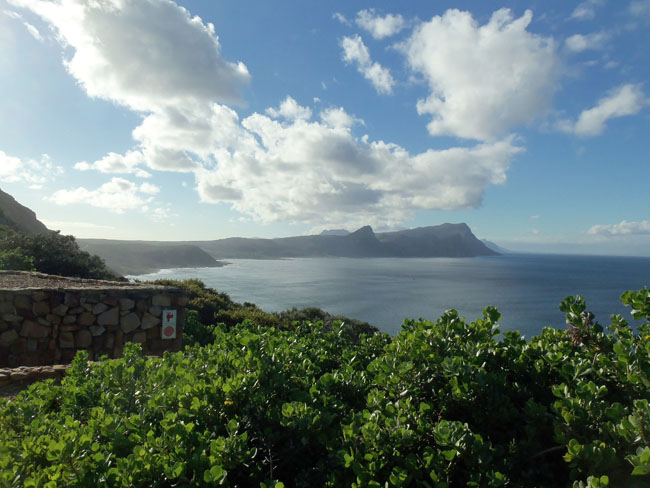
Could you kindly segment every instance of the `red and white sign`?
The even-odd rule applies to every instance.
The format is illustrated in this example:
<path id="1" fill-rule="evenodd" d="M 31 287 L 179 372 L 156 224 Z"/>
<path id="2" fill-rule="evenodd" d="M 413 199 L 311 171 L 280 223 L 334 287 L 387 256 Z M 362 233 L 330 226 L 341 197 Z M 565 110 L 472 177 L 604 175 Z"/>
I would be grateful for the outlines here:
<path id="1" fill-rule="evenodd" d="M 162 310 L 162 320 L 161 335 L 162 339 L 176 339 L 177 310 Z"/>

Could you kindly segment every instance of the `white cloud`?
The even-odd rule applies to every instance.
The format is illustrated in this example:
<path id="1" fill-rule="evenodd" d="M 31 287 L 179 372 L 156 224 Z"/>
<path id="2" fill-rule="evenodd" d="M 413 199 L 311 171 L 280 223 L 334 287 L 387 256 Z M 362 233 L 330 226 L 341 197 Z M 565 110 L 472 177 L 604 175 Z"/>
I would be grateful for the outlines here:
<path id="1" fill-rule="evenodd" d="M 573 52 L 581 52 L 587 50 L 593 50 L 602 49 L 610 38 L 609 34 L 605 32 L 598 32 L 586 35 L 576 34 L 566 39 L 565 44 L 568 49 Z"/>
<path id="2" fill-rule="evenodd" d="M 77 163 L 76 169 L 136 175 L 146 169 L 193 173 L 200 198 L 206 202 L 225 202 L 244 216 L 263 222 L 288 221 L 330 226 L 357 225 L 397 226 L 419 209 L 459 209 L 479 206 L 487 186 L 504 183 L 513 158 L 524 149 L 514 144 L 514 137 L 504 136 L 476 146 L 424 151 L 415 155 L 396 144 L 356 137 L 351 130 L 364 122 L 336 106 L 319 111 L 301 105 L 288 96 L 277 107 L 242 118 L 225 104 L 237 99 L 237 90 L 249 77 L 243 70 L 221 58 L 213 29 L 167 0 L 99 0 L 83 5 L 77 0 L 53 3 L 30 0 L 11 0 L 29 6 L 59 31 L 59 39 L 73 54 L 67 67 L 89 94 L 112 100 L 140 113 L 143 121 L 132 132 L 137 146 L 123 154 L 110 153 L 99 161 Z M 170 215 L 167 208 L 154 202 L 157 186 L 116 177 L 96 189 L 83 187 L 57 191 L 50 200 L 58 204 L 85 204 L 120 212 L 137 209 L 162 220 Z M 380 91 L 391 92 L 394 82 L 388 71 L 372 60 L 360 37 L 349 38 L 347 56 Z M 525 76 L 521 86 L 525 88 L 532 81 Z M 519 34 L 514 41 L 526 41 L 527 37 Z M 533 49 L 531 63 L 538 63 Z M 151 53 L 142 54 L 146 44 Z"/>
<path id="3" fill-rule="evenodd" d="M 211 100 L 233 103 L 240 102 L 240 89 L 250 78 L 245 64 L 228 62 L 222 58 L 220 45 L 212 24 L 204 24 L 199 17 L 190 17 L 189 12 L 171 1 L 161 0 L 144 1 L 136 0 L 98 0 L 91 2 L 79 0 L 68 0 L 58 3 L 39 0 L 9 0 L 13 5 L 30 9 L 52 25 L 58 33 L 60 41 L 71 48 L 73 55 L 65 60 L 66 68 L 79 82 L 90 96 L 111 100 L 139 111 L 153 111 L 172 106 L 184 106 L 197 100 Z"/>
<path id="4" fill-rule="evenodd" d="M 324 124 L 329 127 L 334 129 L 339 128 L 349 128 L 358 123 L 363 125 L 363 120 L 358 119 L 350 115 L 341 107 L 329 108 L 324 110 L 320 113 L 320 117 Z"/>
<path id="5" fill-rule="evenodd" d="M 44 40 L 43 39 L 40 33 L 37 28 L 33 25 L 27 22 L 23 22 L 28 31 L 36 40 L 40 41 Z"/>
<path id="6" fill-rule="evenodd" d="M 570 18 L 571 19 L 582 21 L 585 21 L 594 19 L 596 14 L 596 9 L 604 4 L 604 0 L 586 0 L 578 5 L 574 10 Z"/>
<path id="7" fill-rule="evenodd" d="M 419 209 L 453 209 L 479 206 L 487 185 L 503 183 L 512 158 L 521 150 L 509 139 L 472 148 L 454 148 L 442 151 L 431 150 L 412 156 L 403 147 L 381 141 L 372 142 L 366 137 L 359 140 L 352 135 L 349 126 L 353 118 L 340 110 L 321 113 L 324 123 L 296 120 L 290 124 L 282 124 L 264 115 L 255 114 L 242 121 L 243 128 L 259 137 L 260 146 L 214 154 L 218 164 L 214 169 L 197 172 L 197 186 L 202 200 L 210 202 L 230 202 L 235 210 L 261 221 L 297 221 L 313 224 L 372 224 L 395 225 Z M 336 125 L 331 119 L 346 121 Z"/>
<path id="8" fill-rule="evenodd" d="M 111 152 L 101 159 L 91 163 L 83 161 L 75 164 L 74 168 L 81 171 L 95 170 L 104 173 L 136 174 L 136 176 L 145 177 L 151 176 L 150 174 L 137 167 L 145 163 L 144 155 L 139 151 L 130 151 L 123 155 Z"/>
<path id="9" fill-rule="evenodd" d="M 152 197 L 144 197 L 140 195 L 142 191 L 137 184 L 122 178 L 115 177 L 95 190 L 89 190 L 84 187 L 79 187 L 72 190 L 59 190 L 52 194 L 48 199 L 58 205 L 84 204 L 106 209 L 112 212 L 120 214 L 127 210 L 142 208 L 146 203 L 151 201 Z"/>
<path id="10" fill-rule="evenodd" d="M 374 86 L 378 93 L 383 94 L 390 94 L 395 83 L 393 78 L 389 70 L 378 63 L 371 60 L 370 54 L 368 49 L 359 35 L 351 37 L 346 36 L 341 40 L 340 44 L 343 50 L 343 60 L 347 63 L 352 63 L 356 64 L 358 71 Z"/>
<path id="11" fill-rule="evenodd" d="M 638 18 L 642 17 L 650 20 L 650 0 L 635 0 L 630 3 L 628 10 L 631 15 Z"/>
<path id="12" fill-rule="evenodd" d="M 633 84 L 625 84 L 613 90 L 606 96 L 598 101 L 597 105 L 592 108 L 583 111 L 576 122 L 564 121 L 560 123 L 560 129 L 566 132 L 575 134 L 579 136 L 594 136 L 602 134 L 606 128 L 606 123 L 609 119 L 636 114 L 649 103 L 649 99 L 645 97 L 639 85 Z"/>
<path id="13" fill-rule="evenodd" d="M 158 186 L 148 183 L 144 183 L 139 186 L 139 191 L 146 194 L 153 195 L 157 194 L 160 192 L 160 188 Z"/>
<path id="14" fill-rule="evenodd" d="M 34 189 L 40 189 L 49 181 L 63 173 L 63 168 L 54 164 L 51 159 L 47 154 L 43 154 L 40 160 L 23 160 L 17 157 L 11 156 L 0 150 L 0 182 L 15 183 L 23 183 Z"/>
<path id="15" fill-rule="evenodd" d="M 449 10 L 442 16 L 437 16 L 415 28 L 412 35 L 402 46 L 412 69 L 426 78 L 431 91 L 429 97 L 418 101 L 417 107 L 419 114 L 430 114 L 434 117 L 427 127 L 431 135 L 451 135 L 469 139 L 494 140 L 508 133 L 513 127 L 533 121 L 547 110 L 556 87 L 555 79 L 558 62 L 553 40 L 530 33 L 526 29 L 533 17 L 530 11 L 515 20 L 508 8 L 495 11 L 487 24 L 479 26 L 468 11 Z"/>
<path id="16" fill-rule="evenodd" d="M 611 236 L 634 235 L 650 235 L 650 221 L 645 220 L 641 221 L 628 221 L 624 220 L 618 224 L 602 225 L 594 225 L 588 230 L 588 234 L 600 236 Z"/>
<path id="17" fill-rule="evenodd" d="M 350 26 L 351 24 L 349 20 L 341 13 L 339 12 L 335 12 L 332 16 L 332 18 L 345 25 Z"/>
<path id="18" fill-rule="evenodd" d="M 362 10 L 358 12 L 355 22 L 361 28 L 367 31 L 376 39 L 382 39 L 396 34 L 406 27 L 406 22 L 401 15 L 388 14 L 382 17 L 376 14 L 374 8 Z"/>
<path id="19" fill-rule="evenodd" d="M 265 111 L 268 115 L 274 118 L 284 118 L 289 121 L 296 120 L 309 120 L 313 114 L 309 108 L 301 106 L 291 97 L 287 95 L 287 98 L 282 102 L 278 108 L 269 108 Z"/>

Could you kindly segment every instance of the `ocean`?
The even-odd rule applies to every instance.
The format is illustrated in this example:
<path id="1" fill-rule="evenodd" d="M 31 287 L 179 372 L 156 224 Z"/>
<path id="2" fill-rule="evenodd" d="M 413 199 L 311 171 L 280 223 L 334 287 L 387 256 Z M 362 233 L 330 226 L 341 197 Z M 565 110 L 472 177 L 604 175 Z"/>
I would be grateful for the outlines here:
<path id="1" fill-rule="evenodd" d="M 557 308 L 566 295 L 582 295 L 600 323 L 607 326 L 610 314 L 620 314 L 633 323 L 628 309 L 619 302 L 623 291 L 650 286 L 650 258 L 564 255 L 512 254 L 492 257 L 457 258 L 309 258 L 270 260 L 232 259 L 227 266 L 219 268 L 183 268 L 162 270 L 158 273 L 128 277 L 141 280 L 199 278 L 208 286 L 230 295 L 234 301 L 254 303 L 266 311 L 279 311 L 294 307 L 317 306 L 329 312 L 363 320 L 390 334 L 398 334 L 405 318 L 435 320 L 447 309 L 455 309 L 469 321 L 482 317 L 482 309 L 489 305 L 496 306 L 502 315 L 500 322 L 501 331 L 517 330 L 528 338 L 541 332 L 543 327 L 565 328 L 564 314 Z"/>

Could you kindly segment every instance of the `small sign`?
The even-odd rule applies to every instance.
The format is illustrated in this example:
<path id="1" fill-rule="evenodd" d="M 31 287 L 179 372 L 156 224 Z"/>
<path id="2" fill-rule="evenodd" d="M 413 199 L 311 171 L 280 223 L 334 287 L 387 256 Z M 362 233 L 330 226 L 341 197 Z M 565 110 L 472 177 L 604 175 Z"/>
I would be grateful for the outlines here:
<path id="1" fill-rule="evenodd" d="M 161 335 L 162 339 L 176 339 L 177 310 L 162 310 L 162 320 Z"/>

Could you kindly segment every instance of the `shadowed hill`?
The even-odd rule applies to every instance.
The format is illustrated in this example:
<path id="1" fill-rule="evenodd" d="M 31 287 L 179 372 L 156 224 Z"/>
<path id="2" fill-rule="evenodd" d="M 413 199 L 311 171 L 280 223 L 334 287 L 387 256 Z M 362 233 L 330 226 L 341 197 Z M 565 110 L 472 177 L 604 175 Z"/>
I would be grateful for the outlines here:
<path id="1" fill-rule="evenodd" d="M 13 229 L 29 234 L 39 234 L 48 232 L 47 227 L 37 219 L 36 214 L 30 209 L 20 204 L 10 195 L 0 190 L 0 225 L 5 225 Z"/>

